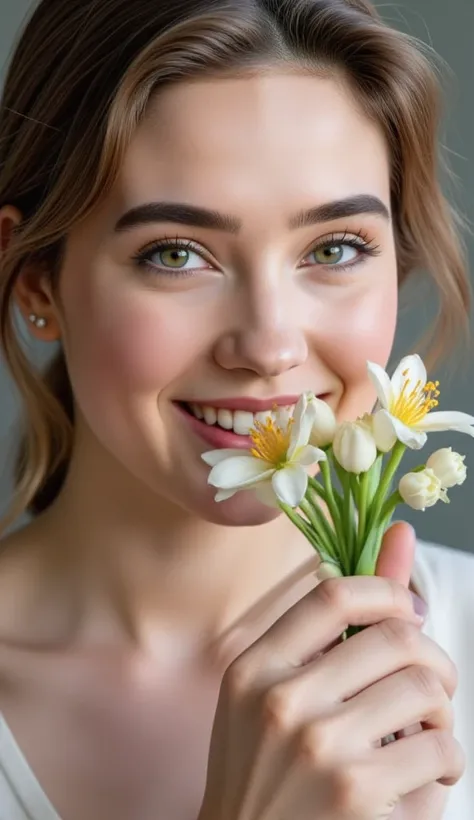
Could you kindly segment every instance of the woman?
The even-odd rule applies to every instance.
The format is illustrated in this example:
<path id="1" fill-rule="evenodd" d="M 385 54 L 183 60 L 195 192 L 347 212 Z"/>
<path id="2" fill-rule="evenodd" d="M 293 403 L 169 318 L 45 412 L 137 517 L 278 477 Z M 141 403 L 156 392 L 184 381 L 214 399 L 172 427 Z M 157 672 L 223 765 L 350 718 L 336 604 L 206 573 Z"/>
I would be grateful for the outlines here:
<path id="1" fill-rule="evenodd" d="M 397 525 L 386 537 L 376 577 L 319 582 L 312 550 L 288 521 L 247 493 L 216 505 L 201 454 L 218 446 L 244 446 L 255 413 L 279 404 L 290 405 L 308 388 L 328 401 L 342 420 L 371 410 L 375 397 L 366 375 L 366 360 L 387 363 L 395 332 L 398 287 L 420 266 L 429 270 L 443 300 L 439 347 L 466 323 L 468 286 L 458 239 L 436 178 L 438 87 L 428 63 L 412 41 L 384 26 L 367 0 L 42 0 L 17 46 L 6 82 L 0 124 L 1 327 L 5 355 L 24 400 L 24 438 L 17 466 L 17 490 L 9 523 L 27 508 L 34 514 L 31 524 L 3 540 L 0 566 L 1 817 L 41 820 L 229 820 L 458 819 L 469 816 L 473 783 L 462 774 L 474 732 L 465 703 L 472 559 L 440 548 L 418 547 L 413 569 L 414 536 L 407 525 Z M 18 307 L 35 340 L 61 344 L 47 375 L 34 372 L 20 346 L 13 308 Z M 342 644 L 337 639 L 348 623 L 369 627 Z M 454 739 L 452 699 L 456 690 L 459 720 Z M 398 739 L 383 747 L 378 739 L 393 732 Z M 457 610 L 450 607 L 455 583 Z"/>

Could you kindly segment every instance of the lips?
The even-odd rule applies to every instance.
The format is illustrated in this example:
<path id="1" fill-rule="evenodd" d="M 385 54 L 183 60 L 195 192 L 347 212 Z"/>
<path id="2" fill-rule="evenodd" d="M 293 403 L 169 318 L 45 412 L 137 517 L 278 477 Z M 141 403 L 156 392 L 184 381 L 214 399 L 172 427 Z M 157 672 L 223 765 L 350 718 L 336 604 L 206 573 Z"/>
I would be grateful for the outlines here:
<path id="1" fill-rule="evenodd" d="M 175 402 L 175 406 L 179 411 L 182 418 L 198 436 L 214 449 L 225 448 L 250 449 L 253 445 L 249 433 L 257 422 L 265 423 L 269 416 L 275 419 L 275 408 L 278 408 L 280 424 L 286 414 L 290 417 L 299 398 L 299 395 L 287 395 L 269 399 L 233 398 L 195 402 L 191 400 Z M 330 393 L 318 394 L 319 399 L 328 400 Z"/>

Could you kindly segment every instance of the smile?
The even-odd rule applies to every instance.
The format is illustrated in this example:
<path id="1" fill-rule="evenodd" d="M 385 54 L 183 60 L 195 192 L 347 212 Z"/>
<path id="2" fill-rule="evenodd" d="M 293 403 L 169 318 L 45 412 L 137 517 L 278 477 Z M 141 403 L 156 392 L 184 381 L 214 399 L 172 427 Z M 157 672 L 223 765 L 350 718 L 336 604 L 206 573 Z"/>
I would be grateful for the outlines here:
<path id="1" fill-rule="evenodd" d="M 240 436 L 248 436 L 251 429 L 255 427 L 256 422 L 265 423 L 269 416 L 274 417 L 274 404 L 266 409 L 258 412 L 254 412 L 247 410 L 235 409 L 193 403 L 185 405 L 186 409 L 190 413 L 197 419 L 204 422 L 207 426 L 217 426 L 226 431 L 231 431 Z M 290 417 L 294 411 L 295 404 L 283 406 Z"/>
<path id="2" fill-rule="evenodd" d="M 275 420 L 275 408 L 286 411 L 289 417 L 293 414 L 299 395 L 287 395 L 279 397 L 259 400 L 250 398 L 231 398 L 219 400 L 204 400 L 197 402 L 189 400 L 175 402 L 175 406 L 192 431 L 213 448 L 229 448 L 248 449 L 252 447 L 250 432 L 255 426 L 256 422 L 265 423 L 270 415 Z M 317 397 L 325 400 L 330 394 L 326 393 Z"/>

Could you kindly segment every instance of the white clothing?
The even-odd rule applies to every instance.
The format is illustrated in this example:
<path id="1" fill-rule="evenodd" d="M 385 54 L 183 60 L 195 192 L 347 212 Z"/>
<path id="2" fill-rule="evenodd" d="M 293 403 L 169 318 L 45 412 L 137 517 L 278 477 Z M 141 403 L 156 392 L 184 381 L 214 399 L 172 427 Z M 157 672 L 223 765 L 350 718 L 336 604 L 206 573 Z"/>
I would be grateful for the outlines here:
<path id="1" fill-rule="evenodd" d="M 466 772 L 461 781 L 449 790 L 449 797 L 443 820 L 471 820 L 474 814 L 474 556 L 446 548 L 420 543 L 417 552 L 413 580 L 430 608 L 424 631 L 445 649 L 457 665 L 459 674 L 459 685 L 454 701 L 456 719 L 455 734 L 463 746 L 467 760 Z M 5 722 L 0 715 L 0 820 L 61 820 L 36 779 Z"/>

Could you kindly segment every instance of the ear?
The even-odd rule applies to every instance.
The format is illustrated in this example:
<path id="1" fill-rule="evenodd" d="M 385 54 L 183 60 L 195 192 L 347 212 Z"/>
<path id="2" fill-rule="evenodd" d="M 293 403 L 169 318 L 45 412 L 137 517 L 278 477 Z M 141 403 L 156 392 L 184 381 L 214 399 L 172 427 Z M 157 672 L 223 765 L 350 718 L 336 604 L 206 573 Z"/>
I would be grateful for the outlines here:
<path id="1" fill-rule="evenodd" d="M 23 267 L 14 285 L 14 296 L 18 307 L 33 336 L 39 340 L 46 342 L 56 341 L 62 336 L 48 275 L 39 266 L 32 264 Z M 15 207 L 8 205 L 0 209 L 0 262 L 12 241 L 15 229 L 22 223 L 22 215 Z"/>

